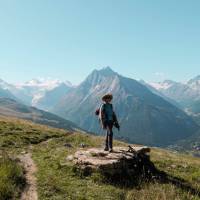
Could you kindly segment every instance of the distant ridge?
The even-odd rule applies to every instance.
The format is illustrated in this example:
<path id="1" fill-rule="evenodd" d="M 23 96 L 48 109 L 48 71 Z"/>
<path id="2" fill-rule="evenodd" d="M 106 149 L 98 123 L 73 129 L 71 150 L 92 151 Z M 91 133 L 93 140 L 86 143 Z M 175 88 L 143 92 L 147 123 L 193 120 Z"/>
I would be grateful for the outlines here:
<path id="1" fill-rule="evenodd" d="M 41 124 L 47 125 L 52 127 L 65 129 L 68 130 L 81 130 L 78 126 L 71 122 L 62 118 L 57 116 L 54 114 L 40 110 L 36 108 L 27 106 L 18 102 L 15 100 L 7 98 L 0 98 L 0 115 L 10 117 L 14 117 L 29 120 L 36 123 Z"/>

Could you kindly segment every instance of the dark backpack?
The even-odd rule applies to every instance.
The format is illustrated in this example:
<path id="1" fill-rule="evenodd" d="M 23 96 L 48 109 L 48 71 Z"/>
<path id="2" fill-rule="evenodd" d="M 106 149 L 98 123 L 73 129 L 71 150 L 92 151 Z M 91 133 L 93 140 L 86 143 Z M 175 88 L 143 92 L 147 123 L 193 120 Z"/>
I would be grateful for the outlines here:
<path id="1" fill-rule="evenodd" d="M 95 111 L 95 115 L 99 116 L 100 112 L 100 108 L 99 108 Z"/>
<path id="2" fill-rule="evenodd" d="M 96 108 L 95 115 L 99 116 L 101 107 L 105 106 L 104 105 L 103 103 L 97 110 Z M 113 109 L 113 105 L 111 103 L 112 111 Z M 103 107 L 103 109 L 104 109 L 104 108 Z M 114 113 L 114 112 L 113 111 L 113 113 Z"/>

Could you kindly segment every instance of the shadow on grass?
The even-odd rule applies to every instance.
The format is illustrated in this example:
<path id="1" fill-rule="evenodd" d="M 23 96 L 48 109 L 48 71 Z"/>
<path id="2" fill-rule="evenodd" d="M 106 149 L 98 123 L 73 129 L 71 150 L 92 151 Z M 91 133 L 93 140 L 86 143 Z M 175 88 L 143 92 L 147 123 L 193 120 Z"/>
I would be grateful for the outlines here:
<path id="1" fill-rule="evenodd" d="M 174 185 L 178 188 L 182 189 L 184 191 L 196 196 L 200 198 L 200 190 L 196 188 L 193 188 L 189 182 L 181 178 L 170 175 L 164 172 L 160 171 L 159 174 L 160 172 L 159 177 L 160 175 L 158 182 L 163 183 L 169 183 Z"/>
<path id="2" fill-rule="evenodd" d="M 163 184 L 172 184 L 186 192 L 196 196 L 200 198 L 200 190 L 196 188 L 193 188 L 189 182 L 181 178 L 174 176 L 170 175 L 163 171 L 161 171 L 155 167 L 154 163 L 150 161 L 149 156 L 145 155 L 137 155 L 131 162 L 123 161 L 119 163 L 119 166 L 114 166 L 115 172 L 114 170 L 112 174 L 109 169 L 100 169 L 100 171 L 104 178 L 104 181 L 111 184 L 121 188 L 125 188 L 140 187 L 141 183 L 146 183 L 157 182 Z"/>

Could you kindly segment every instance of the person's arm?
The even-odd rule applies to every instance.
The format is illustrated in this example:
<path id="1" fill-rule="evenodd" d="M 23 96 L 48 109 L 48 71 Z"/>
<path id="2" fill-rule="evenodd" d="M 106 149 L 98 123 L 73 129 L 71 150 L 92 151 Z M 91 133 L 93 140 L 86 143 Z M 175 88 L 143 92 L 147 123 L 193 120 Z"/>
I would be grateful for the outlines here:
<path id="1" fill-rule="evenodd" d="M 117 117 L 115 112 L 113 110 L 113 121 L 114 123 L 118 123 Z"/>
<path id="2" fill-rule="evenodd" d="M 120 130 L 120 125 L 119 125 L 117 117 L 115 112 L 113 110 L 113 123 L 115 127 L 119 130 Z"/>

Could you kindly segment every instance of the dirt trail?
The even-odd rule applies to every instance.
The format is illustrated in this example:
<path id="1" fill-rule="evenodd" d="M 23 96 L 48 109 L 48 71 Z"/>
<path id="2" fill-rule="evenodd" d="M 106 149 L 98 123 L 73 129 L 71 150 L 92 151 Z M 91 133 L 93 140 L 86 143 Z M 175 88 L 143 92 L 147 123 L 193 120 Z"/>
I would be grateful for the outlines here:
<path id="1" fill-rule="evenodd" d="M 23 192 L 20 200 L 38 200 L 37 189 L 35 173 L 37 172 L 37 168 L 31 156 L 32 156 L 31 153 L 26 153 L 24 154 L 19 156 L 19 158 L 25 169 L 26 174 L 25 175 L 27 183 L 27 185 L 24 191 Z"/>

